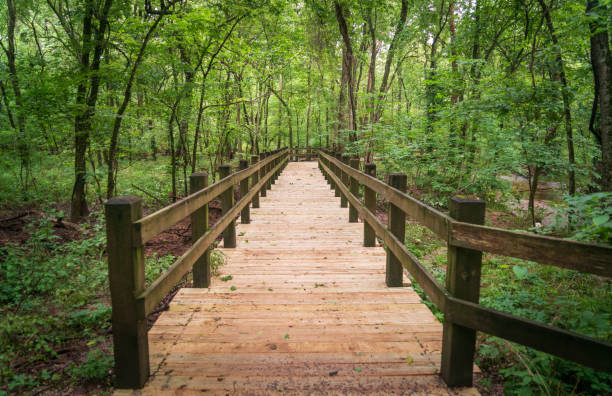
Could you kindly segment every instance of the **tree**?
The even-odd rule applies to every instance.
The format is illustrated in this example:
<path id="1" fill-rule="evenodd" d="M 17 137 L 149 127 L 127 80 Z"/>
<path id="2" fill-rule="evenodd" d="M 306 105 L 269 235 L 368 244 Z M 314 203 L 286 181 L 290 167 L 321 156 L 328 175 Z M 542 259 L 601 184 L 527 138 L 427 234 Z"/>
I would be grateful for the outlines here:
<path id="1" fill-rule="evenodd" d="M 610 42 L 608 28 L 605 17 L 606 11 L 603 4 L 596 0 L 587 0 L 587 12 L 590 16 L 590 33 L 591 61 L 594 78 L 594 85 L 595 97 L 593 109 L 594 115 L 598 106 L 599 110 L 598 116 L 592 117 L 598 119 L 597 127 L 592 127 L 591 130 L 597 139 L 601 149 L 600 186 L 603 191 L 612 191 L 612 54 L 610 50 Z"/>

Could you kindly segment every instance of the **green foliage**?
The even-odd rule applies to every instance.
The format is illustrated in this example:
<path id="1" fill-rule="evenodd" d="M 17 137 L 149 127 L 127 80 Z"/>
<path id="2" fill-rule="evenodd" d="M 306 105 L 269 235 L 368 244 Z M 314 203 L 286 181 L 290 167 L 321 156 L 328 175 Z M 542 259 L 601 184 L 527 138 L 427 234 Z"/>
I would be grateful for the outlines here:
<path id="1" fill-rule="evenodd" d="M 109 377 L 113 364 L 113 356 L 99 349 L 92 349 L 87 354 L 85 362 L 72 363 L 68 366 L 67 371 L 70 376 L 76 379 L 85 379 L 90 381 L 101 380 Z"/>
<path id="2" fill-rule="evenodd" d="M 172 255 L 168 255 L 160 257 L 155 251 L 151 257 L 147 257 L 145 265 L 145 269 L 146 285 L 149 286 L 158 278 L 165 273 L 170 266 L 175 262 L 176 258 Z"/>
<path id="3" fill-rule="evenodd" d="M 480 303 L 485 306 L 521 317 L 553 325 L 557 327 L 604 340 L 612 341 L 612 308 L 609 303 L 612 299 L 612 290 L 609 280 L 596 276 L 539 264 L 518 259 L 485 254 L 483 261 Z M 483 371 L 501 374 L 504 378 L 504 389 L 507 394 L 606 394 L 612 391 L 612 376 L 502 339 L 480 334 L 476 362 Z M 406 246 L 419 259 L 441 284 L 445 284 L 446 266 L 446 250 L 436 236 L 424 227 L 408 223 L 406 229 Z M 418 284 L 413 282 L 413 287 L 439 320 L 443 321 L 443 315 L 426 296 Z"/>
<path id="4" fill-rule="evenodd" d="M 592 191 L 598 176 L 593 164 L 603 157 L 590 129 L 594 87 L 589 48 L 590 22 L 599 21 L 609 29 L 610 1 L 600 0 L 600 7 L 586 16 L 583 3 L 562 0 L 551 5 L 552 24 L 559 40 L 554 41 L 539 2 L 497 2 L 485 0 L 467 4 L 434 0 L 409 2 L 408 19 L 401 34 L 394 38 L 401 2 L 342 1 L 355 61 L 352 81 L 355 85 L 357 131 L 348 130 L 347 88 L 342 82 L 343 46 L 333 5 L 319 0 L 304 2 L 179 2 L 156 28 L 139 64 L 117 139 L 117 158 L 109 158 L 113 122 L 151 19 L 141 1 L 112 2 L 99 73 L 82 69 L 79 39 L 83 34 L 86 1 L 75 1 L 65 10 L 52 8 L 52 2 L 17 1 L 15 73 L 10 70 L 6 32 L 0 38 L 5 49 L 0 55 L 0 207 L 8 208 L 65 206 L 72 196 L 75 173 L 75 117 L 87 109 L 92 110 L 86 152 L 86 197 L 98 218 L 81 239 L 63 244 L 50 221 L 43 220 L 29 226 L 30 239 L 22 246 L 7 245 L 0 249 L 0 308 L 4 319 L 0 324 L 2 379 L 7 391 L 26 393 L 35 385 L 60 382 L 54 373 L 32 375 L 14 372 L 15 360 L 26 365 L 54 357 L 54 352 L 72 338 L 82 337 L 88 345 L 108 323 L 106 271 L 100 206 L 106 197 L 106 177 L 116 178 L 118 195 L 142 195 L 147 210 L 162 207 L 187 193 L 190 170 L 207 171 L 213 183 L 219 163 L 236 162 L 237 157 L 286 145 L 336 145 L 355 155 L 373 154 L 381 179 L 391 172 L 406 172 L 411 193 L 434 207 L 444 208 L 453 194 L 474 195 L 501 209 L 511 199 L 526 198 L 499 176 L 520 177 L 532 182 L 536 169 L 542 179 L 559 182 L 559 191 L 566 191 L 568 171 L 575 171 L 578 190 Z M 607 311 L 600 306 L 609 295 L 590 292 L 588 288 L 610 286 L 570 272 L 548 272 L 528 262 L 491 258 L 496 267 L 485 274 L 484 300 L 501 309 L 547 322 L 563 319 L 563 326 L 608 338 Z M 594 393 L 605 393 L 596 377 L 530 350 L 491 340 L 482 345 L 508 349 L 491 360 L 510 358 L 503 370 L 513 392 L 564 393 L 573 379 Z M 590 242 L 610 243 L 612 232 L 612 201 L 608 193 L 568 196 L 556 208 L 557 220 L 537 231 Z M 432 236 L 410 224 L 407 244 L 441 282 L 445 274 L 443 246 Z M 109 363 L 93 350 L 83 366 L 70 367 L 65 377 L 103 379 Z M 148 284 L 167 269 L 175 257 L 148 257 L 145 276 Z M 90 94 L 93 77 L 100 78 L 100 94 L 94 106 L 78 104 L 79 84 Z M 393 44 L 397 45 L 385 88 L 380 84 Z M 213 275 L 223 263 L 224 255 L 214 250 L 210 256 Z M 24 137 L 30 163 L 24 166 L 18 144 Z M 369 83 L 371 48 L 378 48 L 373 64 L 374 85 Z M 539 297 L 547 298 L 547 306 L 528 307 Z M 374 15 L 374 35 L 362 34 Z M 575 163 L 570 165 L 568 143 L 574 143 Z M 0 19 L 7 27 L 8 11 L 0 7 Z M 565 129 L 571 119 L 573 140 L 567 139 Z M 568 99 L 571 118 L 565 117 L 564 99 Z M 498 290 L 494 278 L 511 290 Z M 23 115 L 23 132 L 15 123 Z M 567 287 L 584 292 L 576 296 Z M 426 300 L 439 318 L 443 316 Z M 562 313 L 555 317 L 551 306 Z"/>
<path id="5" fill-rule="evenodd" d="M 218 276 L 219 274 L 219 268 L 225 264 L 226 256 L 222 251 L 218 250 L 213 250 L 211 251 L 210 262 L 211 272 L 212 276 Z M 231 280 L 231 275 L 230 278 Z"/>
<path id="6" fill-rule="evenodd" d="M 551 233 L 558 235 L 568 235 L 573 239 L 589 242 L 608 244 L 612 244 L 612 193 L 608 192 L 599 192 L 590 194 L 570 196 L 565 196 L 563 205 L 559 205 L 554 221 L 552 224 L 542 229 L 542 232 Z"/>
<path id="7" fill-rule="evenodd" d="M 107 293 L 107 275 L 106 264 L 102 257 L 105 246 L 104 226 L 102 221 L 87 228 L 87 236 L 81 239 L 61 243 L 50 220 L 42 219 L 30 224 L 26 229 L 31 237 L 21 246 L 7 245 L 0 249 L 0 287 L 0 312 L 3 319 L 0 323 L 0 360 L 3 368 L 0 374 L 3 383 L 7 384 L 8 390 L 23 392 L 43 384 L 58 384 L 70 377 L 73 382 L 80 378 L 78 372 L 69 370 L 63 374 L 44 372 L 28 374 L 22 370 L 39 362 L 52 362 L 59 358 L 58 353 L 65 344 L 72 343 L 75 338 L 81 340 L 85 351 L 90 347 L 89 342 L 99 339 L 101 333 L 110 326 L 110 306 L 95 302 L 99 293 Z M 48 213 L 52 216 L 62 215 L 57 213 Z M 21 367 L 20 372 L 16 372 L 16 367 Z"/>
<path id="8" fill-rule="evenodd" d="M 62 241 L 55 231 L 54 224 L 51 220 L 43 219 L 32 222 L 26 229 L 30 237 L 22 246 L 8 245 L 0 248 L 0 316 L 0 378 L 7 388 L 0 387 L 0 393 L 4 390 L 11 392 L 26 393 L 31 389 L 45 385 L 62 387 L 71 384 L 91 382 L 108 386 L 113 362 L 112 355 L 103 341 L 107 338 L 110 325 L 111 308 L 108 302 L 108 277 L 106 260 L 103 255 L 106 241 L 102 213 L 93 213 L 92 217 L 98 220 L 90 225 L 84 223 L 85 237 L 67 242 Z M 66 347 L 68 351 L 75 346 L 83 351 L 82 361 L 76 361 L 67 366 L 62 373 L 43 370 L 38 372 L 24 369 L 45 362 L 51 367 Z M 168 268 L 176 258 L 171 255 L 160 257 L 155 254 L 146 260 L 146 280 L 148 285 Z M 48 218 L 61 217 L 61 213 L 47 212 Z M 220 255 L 214 254 L 216 264 L 221 262 Z"/>
<path id="9" fill-rule="evenodd" d="M 607 281 L 599 277 L 510 258 L 492 256 L 483 261 L 481 304 L 505 312 L 604 340 L 612 341 L 612 309 L 608 303 L 612 297 L 612 293 Z M 505 391 L 514 394 L 568 394 L 572 392 L 588 394 L 606 393 L 612 391 L 612 375 L 602 373 L 529 348 L 492 337 L 483 337 L 477 361 L 481 368 L 502 367 L 499 371 L 506 379 Z"/>

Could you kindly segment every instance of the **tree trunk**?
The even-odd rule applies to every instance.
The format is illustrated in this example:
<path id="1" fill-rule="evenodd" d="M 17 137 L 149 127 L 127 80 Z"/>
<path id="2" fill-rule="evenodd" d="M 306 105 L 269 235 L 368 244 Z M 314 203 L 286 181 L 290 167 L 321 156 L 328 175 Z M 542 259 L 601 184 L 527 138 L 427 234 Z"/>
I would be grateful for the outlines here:
<path id="1" fill-rule="evenodd" d="M 543 12 L 550 35 L 554 46 L 555 60 L 555 64 L 553 67 L 553 78 L 561 83 L 561 89 L 564 114 L 569 166 L 568 179 L 568 189 L 570 195 L 574 195 L 576 187 L 575 184 L 575 172 L 574 168 L 575 164 L 571 111 L 568 92 L 569 88 L 564 68 L 564 64 L 557 36 L 554 27 L 550 11 L 550 7 L 545 5 L 544 0 L 538 0 Z"/>
<path id="2" fill-rule="evenodd" d="M 344 15 L 344 10 L 338 1 L 334 1 L 335 11 L 336 18 L 338 22 L 340 32 L 344 43 L 345 55 L 343 58 L 343 62 L 346 67 L 346 80 L 348 96 L 349 124 L 348 129 L 353 131 L 350 136 L 352 141 L 356 139 L 355 132 L 357 128 L 356 121 L 356 106 L 354 94 L 355 92 L 354 74 L 353 70 L 355 63 L 353 51 L 347 24 Z"/>
<path id="3" fill-rule="evenodd" d="M 171 158 L 171 169 L 172 191 L 172 202 L 175 202 L 177 197 L 176 168 L 175 143 L 174 145 L 174 131 L 175 111 L 174 107 L 171 111 L 171 114 L 168 125 L 169 141 L 170 150 Z"/>
<path id="4" fill-rule="evenodd" d="M 334 144 L 340 144 L 340 134 L 339 130 L 347 128 L 346 121 L 346 91 L 348 76 L 347 63 L 345 60 L 346 55 L 346 51 L 344 47 L 342 49 L 342 70 L 338 103 L 338 121 L 335 128 Z"/>
<path id="5" fill-rule="evenodd" d="M 311 85 L 311 75 L 312 57 L 310 60 L 308 72 L 307 83 L 307 96 L 308 102 L 306 120 L 306 136 L 305 147 L 308 148 L 309 146 L 309 138 L 310 120 L 311 106 L 312 102 L 310 93 Z"/>
<path id="6" fill-rule="evenodd" d="M 599 17 L 592 20 L 590 24 L 591 38 L 590 36 L 591 54 L 591 61 L 594 75 L 596 96 L 600 99 L 598 100 L 599 114 L 599 126 L 597 131 L 601 145 L 602 161 L 600 175 L 600 186 L 603 191 L 612 191 L 612 54 L 610 50 L 609 33 L 607 29 L 607 24 L 603 17 Z M 606 7 L 598 0 L 588 0 L 587 7 L 587 14 L 601 7 Z M 602 10 L 603 16 L 606 10 Z"/>
<path id="7" fill-rule="evenodd" d="M 11 84 L 15 98 L 17 126 L 17 150 L 19 154 L 20 162 L 20 177 L 23 190 L 27 191 L 29 187 L 30 165 L 30 160 L 29 147 L 26 134 L 25 125 L 25 113 L 19 79 L 17 72 L 16 65 L 15 31 L 17 19 L 17 14 L 15 0 L 7 0 L 8 16 L 7 26 L 8 44 L 8 50 L 5 50 L 9 72 L 9 80 Z"/>
<path id="8" fill-rule="evenodd" d="M 368 74 L 367 87 L 366 87 L 368 99 L 367 109 L 369 116 L 369 123 L 372 124 L 375 122 L 374 107 L 375 109 L 375 99 L 373 95 L 375 85 L 377 48 L 376 33 L 376 13 L 373 21 L 372 16 L 372 10 L 370 9 L 366 15 L 366 20 L 371 41 L 370 60 Z"/>
<path id="9" fill-rule="evenodd" d="M 92 122 L 98 97 L 100 81 L 99 71 L 101 59 L 107 45 L 105 35 L 108 24 L 108 17 L 113 0 L 105 1 L 96 30 L 93 24 L 94 14 L 94 0 L 87 0 L 86 9 L 83 21 L 83 32 L 79 58 L 80 66 L 80 82 L 77 88 L 76 107 L 81 111 L 75 117 L 74 135 L 75 151 L 75 181 L 71 201 L 71 222 L 79 222 L 88 212 L 85 190 L 86 183 L 85 179 L 86 173 L 86 153 L 92 128 Z M 89 87 L 86 81 L 89 74 Z M 91 36 L 95 34 L 93 42 Z M 93 58 L 90 60 L 93 51 Z"/>
<path id="10" fill-rule="evenodd" d="M 279 94 L 278 115 L 278 121 L 277 142 L 277 148 L 280 148 L 281 144 L 282 129 L 281 124 L 282 126 L 282 104 L 280 99 L 280 95 L 282 95 L 283 85 L 283 80 L 282 73 L 279 77 L 279 91 L 278 96 Z M 264 148 L 267 149 L 267 146 Z M 290 120 L 289 123 L 291 122 Z"/>
<path id="11" fill-rule="evenodd" d="M 123 117 L 131 99 L 132 89 L 136 73 L 141 63 L 146 47 L 156 28 L 163 18 L 167 10 L 162 10 L 156 18 L 148 30 L 146 35 L 142 42 L 137 56 L 131 69 L 124 92 L 124 98 L 115 116 L 113 126 L 109 147 L 107 183 L 107 198 L 112 198 L 115 194 L 115 190 L 116 182 L 115 178 L 116 174 L 116 160 L 119 134 Z"/>
<path id="12" fill-rule="evenodd" d="M 402 5 L 399 19 L 395 28 L 394 34 L 388 51 L 383 75 L 378 93 L 378 102 L 373 122 L 378 122 L 382 115 L 383 104 L 386 92 L 389 88 L 390 84 L 389 80 L 391 68 L 395 54 L 396 54 L 399 44 L 400 37 L 407 19 L 408 4 L 408 0 L 402 0 Z"/>

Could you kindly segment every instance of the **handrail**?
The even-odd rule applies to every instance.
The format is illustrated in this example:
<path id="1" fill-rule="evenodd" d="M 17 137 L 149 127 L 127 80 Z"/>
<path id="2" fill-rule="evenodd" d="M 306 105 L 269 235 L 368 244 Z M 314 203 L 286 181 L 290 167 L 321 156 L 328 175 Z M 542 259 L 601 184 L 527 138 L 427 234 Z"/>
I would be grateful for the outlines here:
<path id="1" fill-rule="evenodd" d="M 374 230 L 377 235 L 382 239 L 385 244 L 400 260 L 422 288 L 430 299 L 443 310 L 446 301 L 445 297 L 446 291 L 409 250 L 404 243 L 400 242 L 378 219 L 375 214 L 370 211 L 361 203 L 357 197 L 353 195 L 340 179 L 324 164 L 322 166 L 350 202 Z"/>
<path id="2" fill-rule="evenodd" d="M 612 277 L 612 248 L 600 245 L 587 243 L 528 233 L 512 231 L 498 228 L 453 221 L 449 237 L 449 243 L 454 246 L 473 249 L 523 259 L 554 266 L 607 277 Z"/>
<path id="3" fill-rule="evenodd" d="M 612 372 L 612 343 L 607 342 L 485 307 L 452 295 L 444 288 L 437 281 L 399 239 L 393 235 L 359 199 L 332 169 L 334 167 L 385 197 L 409 216 L 413 213 L 416 220 L 432 229 L 452 246 L 476 250 L 492 251 L 516 257 L 527 257 L 531 260 L 566 268 L 582 268 L 592 273 L 608 274 L 612 265 L 612 249 L 602 246 L 512 232 L 496 228 L 460 222 L 427 206 L 404 193 L 374 178 L 348 166 L 330 155 L 319 151 L 321 169 L 330 179 L 332 186 L 336 186 L 367 223 L 383 241 L 385 245 L 399 260 L 432 301 L 445 315 L 445 334 L 447 330 L 447 323 L 485 332 L 603 371 Z M 521 253 L 519 249 L 527 247 L 533 249 L 537 246 L 554 246 L 561 246 L 564 252 L 544 254 L 543 258 L 536 256 L 534 249 L 528 253 Z M 593 262 L 578 264 L 574 255 L 568 258 L 569 264 L 553 261 L 568 255 L 568 250 L 574 254 L 587 254 L 582 258 L 593 258 Z M 443 345 L 443 357 L 450 344 L 445 335 Z M 511 245 L 499 243 L 504 238 L 511 240 Z M 426 221 L 426 217 L 435 217 L 437 221 Z M 447 233 L 440 232 L 445 224 Z M 444 378 L 454 382 L 451 375 Z M 497 242 L 497 247 L 492 245 L 493 241 Z"/>
<path id="4" fill-rule="evenodd" d="M 244 170 L 239 171 L 228 176 L 207 187 L 151 214 L 141 219 L 134 223 L 135 230 L 134 235 L 136 244 L 143 244 L 150 240 L 161 232 L 177 223 L 192 213 L 199 208 L 208 203 L 228 188 L 251 176 L 260 169 L 283 155 L 284 151 L 268 157 Z"/>
<path id="5" fill-rule="evenodd" d="M 210 280 L 209 248 L 220 234 L 224 233 L 224 247 L 235 247 L 235 218 L 240 212 L 244 223 L 249 221 L 242 211 L 251 203 L 259 205 L 259 201 L 254 199 L 257 194 L 264 194 L 278 176 L 289 160 L 288 149 L 284 149 L 262 154 L 265 158 L 249 167 L 226 177 L 206 188 L 206 174 L 191 174 L 192 189 L 198 191 L 181 200 L 146 217 L 142 217 L 142 199 L 137 197 L 117 197 L 106 201 L 107 246 L 112 309 L 112 317 L 116 383 L 116 388 L 142 388 L 149 376 L 149 356 L 147 334 L 147 316 L 155 307 L 193 266 L 194 272 L 194 287 L 207 287 Z M 160 232 L 191 214 L 192 227 L 193 245 L 148 287 L 145 287 L 144 243 Z M 207 204 L 217 196 L 221 196 L 223 215 L 212 228 L 208 229 L 208 215 Z M 242 195 L 237 203 L 233 203 L 233 185 L 240 182 Z M 230 172 L 228 164 L 219 169 Z M 242 160 L 241 167 L 247 167 L 247 162 Z M 248 179 L 252 176 L 250 189 Z M 254 155 L 253 160 L 257 161 L 258 157 Z"/>
<path id="6" fill-rule="evenodd" d="M 449 228 L 448 224 L 453 221 L 449 216 L 415 199 L 409 195 L 400 191 L 378 179 L 348 166 L 335 158 L 324 153 L 320 152 L 323 157 L 332 162 L 351 177 L 356 179 L 360 183 L 370 188 L 387 200 L 403 210 L 409 216 L 427 227 L 439 236 L 443 238 L 447 238 Z"/>
<path id="7" fill-rule="evenodd" d="M 322 157 L 332 162 L 344 172 L 366 186 L 375 191 L 390 202 L 399 207 L 410 217 L 428 228 L 453 246 L 489 252 L 528 260 L 555 266 L 608 277 L 612 277 L 612 248 L 605 246 L 551 237 L 512 231 L 498 228 L 459 222 L 402 192 L 373 177 L 352 168 L 333 157 L 321 152 Z"/>
<path id="8" fill-rule="evenodd" d="M 284 165 L 285 161 L 283 161 L 277 165 L 262 179 L 255 185 L 251 187 L 247 195 L 243 197 L 234 205 L 230 211 L 225 214 L 218 220 L 216 224 L 203 235 L 178 259 L 155 281 L 143 292 L 135 298 L 139 307 L 139 317 L 144 318 L 150 314 L 157 305 L 191 268 L 195 262 L 210 246 L 236 216 L 240 213 L 243 208 L 249 204 L 254 195 L 258 193 L 260 188 Z"/>

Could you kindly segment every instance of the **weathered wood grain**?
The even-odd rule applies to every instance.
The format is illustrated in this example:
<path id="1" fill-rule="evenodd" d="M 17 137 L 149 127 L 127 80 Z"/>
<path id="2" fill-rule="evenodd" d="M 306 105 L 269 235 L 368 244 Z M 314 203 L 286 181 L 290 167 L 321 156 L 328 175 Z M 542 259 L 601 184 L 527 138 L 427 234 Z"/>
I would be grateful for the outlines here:
<path id="1" fill-rule="evenodd" d="M 265 198 L 260 199 L 260 208 L 251 208 L 251 224 L 237 224 L 237 246 L 232 249 L 218 248 L 225 256 L 225 264 L 218 269 L 220 275 L 213 278 L 209 289 L 182 289 L 149 332 L 152 377 L 139 394 L 199 394 L 203 391 L 214 394 L 403 394 L 443 395 L 478 394 L 473 388 L 449 389 L 438 377 L 443 327 L 410 287 L 390 288 L 385 286 L 385 251 L 381 246 L 363 247 L 363 224 L 347 222 L 348 209 L 339 208 L 340 198 L 335 198 L 314 162 L 290 162 Z"/>
<path id="2" fill-rule="evenodd" d="M 272 175 L 268 173 L 243 197 L 226 213 L 218 220 L 216 224 L 205 233 L 174 263 L 169 267 L 167 271 L 156 280 L 143 292 L 136 299 L 141 317 L 146 317 L 155 307 L 192 267 L 195 262 L 199 259 L 216 239 L 236 217 L 243 207 L 249 204 L 253 196 L 259 192 L 259 188 L 262 188 Z M 281 162 L 277 167 L 283 166 Z"/>
<path id="3" fill-rule="evenodd" d="M 585 272 L 607 277 L 612 277 L 612 248 L 604 246 L 566 240 L 557 238 L 519 232 L 465 223 L 456 222 L 452 224 L 450 235 L 450 244 L 454 246 L 479 250 L 533 261 L 558 267 Z"/>
<path id="4" fill-rule="evenodd" d="M 353 203 L 366 222 L 371 225 L 375 232 L 383 241 L 386 247 L 394 253 L 398 258 L 402 265 L 415 279 L 427 295 L 441 311 L 444 311 L 447 292 L 408 249 L 405 245 L 403 241 L 398 240 L 378 219 L 375 215 L 371 212 L 355 197 L 350 194 L 346 186 L 341 183 L 339 178 L 331 172 L 327 166 L 323 165 L 324 170 L 336 184 L 337 188 L 341 190 L 346 194 L 348 199 Z"/>
<path id="5" fill-rule="evenodd" d="M 330 168 L 322 164 L 323 171 L 329 173 L 329 177 L 337 183 L 337 187 L 345 194 L 350 202 L 355 204 L 361 215 L 372 227 L 388 248 L 396 254 L 404 266 L 413 276 L 426 293 L 450 321 L 462 326 L 512 340 L 545 352 L 603 371 L 612 372 L 610 356 L 612 352 L 612 343 L 588 337 L 484 307 L 452 296 L 440 286 L 437 282 L 406 248 L 403 242 L 399 240 L 383 226 L 377 218 L 354 196 L 348 192 L 348 188 L 342 184 L 337 176 L 331 173 Z M 504 230 L 453 221 L 452 226 L 470 227 L 504 232 Z M 456 247 L 477 249 L 476 242 L 472 244 L 458 244 Z M 578 243 L 565 241 L 573 245 L 585 245 Z M 528 239 L 533 236 L 525 234 Z"/>
<path id="6" fill-rule="evenodd" d="M 473 329 L 481 331 L 519 343 L 562 358 L 567 359 L 604 372 L 612 373 L 612 344 L 558 328 L 498 311 L 462 300 L 450 297 L 447 303 L 447 310 L 446 315 L 454 322 Z"/>
<path id="7" fill-rule="evenodd" d="M 449 226 L 448 225 L 451 220 L 448 216 L 415 199 L 404 192 L 400 191 L 373 177 L 352 168 L 344 164 L 340 161 L 322 152 L 321 156 L 330 162 L 334 166 L 338 168 L 343 172 L 354 178 L 362 184 L 368 187 L 406 213 L 408 217 L 420 223 L 428 228 L 442 238 L 447 239 Z"/>
<path id="8" fill-rule="evenodd" d="M 246 169 L 232 174 L 228 177 L 220 180 L 206 188 L 179 201 L 147 216 L 134 223 L 134 236 L 136 244 L 141 245 L 145 243 L 163 231 L 172 226 L 218 196 L 224 191 L 260 170 L 276 159 L 284 154 L 287 150 L 283 150 L 275 155 L 268 157 Z"/>

